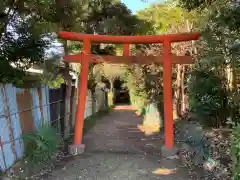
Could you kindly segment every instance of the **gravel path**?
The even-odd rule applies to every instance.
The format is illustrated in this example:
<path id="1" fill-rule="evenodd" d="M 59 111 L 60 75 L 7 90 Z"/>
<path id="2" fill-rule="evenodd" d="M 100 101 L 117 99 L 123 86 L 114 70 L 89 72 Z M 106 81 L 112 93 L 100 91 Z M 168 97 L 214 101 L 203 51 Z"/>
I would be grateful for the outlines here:
<path id="1" fill-rule="evenodd" d="M 157 179 L 162 180 L 189 180 L 188 171 L 184 168 L 182 168 L 176 158 L 170 159 L 162 159 L 160 153 L 160 146 L 162 143 L 162 137 L 161 132 L 155 135 L 147 136 L 138 129 L 138 124 L 141 124 L 142 119 L 135 114 L 133 108 L 129 106 L 117 106 L 109 115 L 101 119 L 94 127 L 84 138 L 84 143 L 86 146 L 86 150 L 83 155 L 74 157 L 71 161 L 67 162 L 65 167 L 54 170 L 48 177 L 49 180 L 77 180 L 81 179 L 86 180 L 153 180 Z"/>

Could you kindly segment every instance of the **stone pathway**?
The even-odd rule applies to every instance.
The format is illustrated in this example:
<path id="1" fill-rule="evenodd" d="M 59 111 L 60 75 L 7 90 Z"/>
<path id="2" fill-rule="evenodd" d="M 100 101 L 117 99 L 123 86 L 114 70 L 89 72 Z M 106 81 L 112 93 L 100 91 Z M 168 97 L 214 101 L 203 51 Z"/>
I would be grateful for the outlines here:
<path id="1" fill-rule="evenodd" d="M 117 106 L 109 115 L 98 121 L 96 125 L 84 138 L 84 143 L 86 146 L 86 150 L 83 155 L 74 157 L 71 161 L 67 162 L 64 168 L 54 170 L 48 177 L 49 180 L 77 180 L 81 179 L 86 180 L 157 180 L 155 179 L 164 180 L 189 180 L 187 169 L 180 166 L 180 164 L 176 158 L 166 159 L 161 158 L 160 151 L 160 146 L 162 143 L 161 132 L 155 135 L 147 136 L 139 130 L 138 125 L 142 123 L 141 118 L 135 114 L 134 110 L 129 106 Z"/>

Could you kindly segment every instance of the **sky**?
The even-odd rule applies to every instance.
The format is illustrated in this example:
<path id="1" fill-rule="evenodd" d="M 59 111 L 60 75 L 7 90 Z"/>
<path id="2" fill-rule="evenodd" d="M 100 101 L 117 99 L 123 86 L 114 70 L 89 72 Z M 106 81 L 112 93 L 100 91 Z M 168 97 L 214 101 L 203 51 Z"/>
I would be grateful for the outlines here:
<path id="1" fill-rule="evenodd" d="M 157 2 L 159 2 L 159 0 L 121 0 L 122 3 L 126 4 L 127 7 L 132 10 L 132 13 L 136 13 L 136 11 L 143 9 L 147 7 L 152 3 Z"/>

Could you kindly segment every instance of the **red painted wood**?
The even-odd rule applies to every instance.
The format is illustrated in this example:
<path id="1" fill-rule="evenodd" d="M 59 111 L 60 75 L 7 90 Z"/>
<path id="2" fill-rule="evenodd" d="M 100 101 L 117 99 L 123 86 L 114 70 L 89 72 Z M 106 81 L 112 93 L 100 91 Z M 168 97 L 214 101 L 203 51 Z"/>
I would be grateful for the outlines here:
<path id="1" fill-rule="evenodd" d="M 126 56 L 127 57 L 130 56 L 130 45 L 128 44 L 124 44 L 123 47 L 123 56 Z M 124 57 L 124 58 L 125 58 L 125 57 Z"/>
<path id="2" fill-rule="evenodd" d="M 91 52 L 91 44 L 89 40 L 87 39 L 85 39 L 83 43 L 83 51 L 82 55 L 83 61 L 81 62 L 81 66 L 80 81 L 78 95 L 78 102 L 76 116 L 75 126 L 74 143 L 75 145 L 80 144 L 82 143 L 83 129 L 84 120 L 85 106 L 87 94 L 88 76 L 88 66 L 89 62 L 88 61 L 88 57 L 84 54 L 90 54 Z M 80 60 L 79 61 L 80 63 Z"/>
<path id="3" fill-rule="evenodd" d="M 182 64 L 187 63 L 185 64 L 193 63 L 193 60 L 188 57 L 184 56 L 182 57 L 171 55 L 171 42 L 179 42 L 184 41 L 197 40 L 200 36 L 200 34 L 196 33 L 168 34 L 169 35 L 142 36 L 109 36 L 101 35 L 83 34 L 72 32 L 59 32 L 58 34 L 62 39 L 78 41 L 84 41 L 83 51 L 82 55 L 77 55 L 65 56 L 65 60 L 72 62 L 82 63 L 82 68 L 80 80 L 79 99 L 77 110 L 75 130 L 74 144 L 81 144 L 82 142 L 83 122 L 84 118 L 85 104 L 87 93 L 88 67 L 88 63 L 91 62 L 128 63 L 145 63 L 145 64 L 154 62 L 163 63 L 164 75 L 164 107 L 165 129 L 165 147 L 172 148 L 174 144 L 174 137 L 172 107 L 172 64 L 175 63 Z M 160 56 L 156 57 L 133 57 L 129 56 L 130 54 L 129 44 L 150 44 L 153 43 L 164 43 L 164 48 L 163 57 Z M 102 56 L 91 56 L 90 47 L 90 42 L 97 43 L 105 43 L 124 44 L 124 57 Z"/>
<path id="4" fill-rule="evenodd" d="M 124 44 L 144 44 L 159 43 L 163 43 L 164 40 L 168 40 L 170 42 L 178 42 L 185 41 L 196 40 L 200 37 L 200 33 L 192 33 L 172 34 L 161 35 L 143 36 L 114 36 L 102 35 L 84 34 L 73 32 L 67 32 L 63 31 L 58 33 L 58 36 L 63 39 L 70 40 L 78 41 L 82 41 L 86 39 L 90 40 L 91 42 L 100 43 L 105 43 Z"/>
<path id="5" fill-rule="evenodd" d="M 89 62 L 100 63 L 104 63 L 123 64 L 149 64 L 156 63 L 163 64 L 164 62 L 164 57 L 162 56 L 117 56 L 105 55 L 97 56 L 91 55 L 92 57 L 93 58 L 89 57 Z M 196 61 L 190 56 L 178 56 L 173 54 L 171 55 L 170 55 L 172 60 L 172 64 L 192 64 Z M 80 63 L 82 58 L 81 59 L 82 55 L 81 54 L 78 54 L 74 55 L 64 56 L 65 61 L 71 62 L 74 63 Z"/>
<path id="6" fill-rule="evenodd" d="M 164 95 L 164 118 L 165 128 L 164 126 L 165 132 L 165 146 L 168 148 L 172 148 L 174 144 L 174 140 L 173 121 L 173 117 L 172 98 L 172 65 L 170 53 L 171 53 L 171 44 L 169 41 L 165 41 L 163 45 L 164 56 L 163 73 Z"/>

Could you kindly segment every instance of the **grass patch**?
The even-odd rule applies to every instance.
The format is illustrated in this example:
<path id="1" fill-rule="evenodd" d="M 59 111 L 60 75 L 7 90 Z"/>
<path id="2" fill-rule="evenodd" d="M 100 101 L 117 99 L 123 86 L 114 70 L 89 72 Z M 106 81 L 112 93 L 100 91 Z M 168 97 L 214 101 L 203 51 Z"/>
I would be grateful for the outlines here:
<path id="1" fill-rule="evenodd" d="M 57 151 L 58 150 L 58 146 L 61 142 L 61 138 L 57 135 L 57 132 L 55 128 L 50 126 L 47 124 L 41 124 L 37 129 L 37 131 L 25 134 L 23 137 L 24 145 L 24 155 L 26 159 L 34 164 L 38 164 L 47 163 L 51 158 Z"/>
<path id="2" fill-rule="evenodd" d="M 105 116 L 112 110 L 112 106 L 104 109 L 103 109 L 96 113 L 90 116 L 84 120 L 83 134 L 85 134 L 96 124 L 97 120 L 98 120 L 104 116 Z"/>

